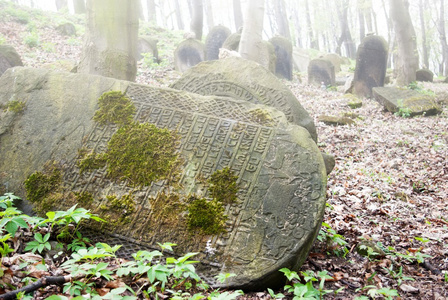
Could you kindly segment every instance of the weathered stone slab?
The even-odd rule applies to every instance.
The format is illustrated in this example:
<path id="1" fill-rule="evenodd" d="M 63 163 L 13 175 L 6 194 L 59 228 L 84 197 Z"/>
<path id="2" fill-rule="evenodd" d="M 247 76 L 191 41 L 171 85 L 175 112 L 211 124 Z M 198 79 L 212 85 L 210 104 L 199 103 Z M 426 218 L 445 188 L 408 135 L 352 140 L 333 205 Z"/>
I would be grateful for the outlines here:
<path id="1" fill-rule="evenodd" d="M 270 72 L 256 63 L 242 58 L 235 57 L 231 57 L 222 60 L 210 62 L 205 62 L 198 65 L 183 74 L 181 78 L 170 86 L 173 88 L 203 95 L 211 95 L 224 96 L 247 101 L 252 103 L 269 105 L 283 112 L 286 116 L 288 121 L 306 128 L 309 132 L 314 140 L 317 141 L 317 135 L 314 123 L 312 119 L 296 98 L 287 87 L 282 83 Z"/>
<path id="2" fill-rule="evenodd" d="M 358 49 L 357 53 L 355 73 L 352 88 L 349 92 L 362 97 L 372 97 L 372 88 L 385 86 L 384 85 L 387 67 L 388 51 L 388 46 L 386 41 L 380 36 L 372 36 L 374 35 L 365 37 Z"/>
<path id="3" fill-rule="evenodd" d="M 314 59 L 309 62 L 308 68 L 308 84 L 316 86 L 322 86 L 320 85 L 331 86 L 335 86 L 335 70 L 333 64 L 329 61 L 325 59 Z"/>
<path id="4" fill-rule="evenodd" d="M 174 53 L 174 59 L 175 69 L 180 72 L 183 72 L 201 62 L 205 60 L 205 47 L 203 43 L 193 38 L 188 38 L 179 44 Z"/>
<path id="5" fill-rule="evenodd" d="M 436 103 L 434 97 L 420 93 L 416 91 L 408 89 L 402 89 L 394 87 L 378 87 L 373 89 L 374 99 L 384 106 L 386 110 L 394 113 L 400 110 L 406 110 L 412 116 L 423 114 L 427 116 L 438 114 L 441 112 L 441 108 Z"/>
<path id="6" fill-rule="evenodd" d="M 420 69 L 416 71 L 416 81 L 425 82 L 433 82 L 434 74 L 431 70 L 427 69 Z"/>
<path id="7" fill-rule="evenodd" d="M 19 55 L 13 47 L 9 45 L 0 45 L 0 76 L 9 68 L 16 66 L 23 66 L 23 64 L 21 59 Z"/>
<path id="8" fill-rule="evenodd" d="M 280 36 L 277 36 L 270 39 L 269 42 L 274 46 L 276 58 L 275 65 L 275 73 L 278 77 L 283 78 L 288 80 L 292 80 L 293 59 L 292 57 L 293 47 L 291 41 L 284 37 Z"/>
<path id="9" fill-rule="evenodd" d="M 223 44 L 230 35 L 232 31 L 226 27 L 221 25 L 217 25 L 212 28 L 208 34 L 206 38 L 205 45 L 205 60 L 217 60 L 219 57 L 219 50 L 223 45 Z"/>
<path id="10" fill-rule="evenodd" d="M 342 116 L 334 116 L 324 115 L 320 115 L 318 118 L 320 122 L 322 122 L 328 125 L 338 126 L 339 125 L 351 125 L 355 123 L 351 118 Z"/>
<path id="11" fill-rule="evenodd" d="M 241 33 L 234 33 L 230 35 L 229 35 L 227 39 L 224 42 L 222 46 L 222 48 L 223 48 L 234 51 L 238 51 L 241 38 Z"/>
<path id="12" fill-rule="evenodd" d="M 326 173 L 323 160 L 316 145 L 305 128 L 288 123 L 283 113 L 266 106 L 214 96 L 207 97 L 171 89 L 155 88 L 101 77 L 27 68 L 12 68 L 0 78 L 0 104 L 19 99 L 27 105 L 23 112 L 0 111 L 0 162 L 1 186 L 24 197 L 23 181 L 35 171 L 48 172 L 44 164 L 52 160 L 62 171 L 62 183 L 50 198 L 57 201 L 49 202 L 54 209 L 68 208 L 76 203 L 99 214 L 108 221 L 104 230 L 151 245 L 161 242 L 177 242 L 179 254 L 199 251 L 199 272 L 214 285 L 218 285 L 213 276 L 221 273 L 236 273 L 236 277 L 229 278 L 228 286 L 235 288 L 264 289 L 285 279 L 278 269 L 283 267 L 298 268 L 304 260 L 319 230 L 325 206 Z M 177 175 L 168 179 L 152 181 L 149 185 L 135 185 L 128 179 L 113 179 L 108 176 L 108 166 L 80 171 L 78 150 L 91 149 L 101 154 L 109 151 L 110 142 L 120 129 L 114 124 L 102 125 L 92 120 L 98 107 L 98 99 L 103 93 L 112 90 L 123 91 L 137 109 L 134 121 L 176 131 L 179 138 L 176 148 L 180 164 Z M 186 220 L 192 195 L 210 200 L 211 191 L 207 180 L 218 171 L 228 167 L 237 177 L 238 193 L 236 202 L 225 205 L 225 232 L 209 235 L 187 229 Z M 131 202 L 121 203 L 115 214 L 110 199 L 115 197 Z M 216 251 L 212 254 L 206 251 L 207 241 Z"/>

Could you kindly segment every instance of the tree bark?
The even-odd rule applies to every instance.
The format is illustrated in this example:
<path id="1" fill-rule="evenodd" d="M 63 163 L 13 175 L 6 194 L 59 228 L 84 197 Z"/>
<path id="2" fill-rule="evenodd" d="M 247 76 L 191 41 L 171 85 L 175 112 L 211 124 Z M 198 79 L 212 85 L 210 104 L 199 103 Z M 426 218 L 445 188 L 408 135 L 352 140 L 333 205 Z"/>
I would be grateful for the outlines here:
<path id="1" fill-rule="evenodd" d="M 87 0 L 87 27 L 82 56 L 78 69 L 80 73 L 85 73 L 94 74 L 131 81 L 135 81 L 137 68 L 136 59 L 139 20 L 138 0 Z"/>
<path id="2" fill-rule="evenodd" d="M 287 14 L 285 1 L 283 0 L 277 0 L 273 3 L 274 7 L 274 12 L 278 30 L 278 34 L 290 40 L 291 40 L 291 36 L 288 19 Z"/>
<path id="3" fill-rule="evenodd" d="M 254 61 L 258 61 L 260 57 L 260 53 L 262 50 L 262 35 L 265 3 L 264 1 L 256 0 L 248 0 L 247 6 L 244 17 L 244 22 L 242 34 L 239 46 L 239 52 L 243 58 L 249 59 Z"/>
<path id="4" fill-rule="evenodd" d="M 211 2 L 210 0 L 205 0 L 205 10 L 206 14 L 207 26 L 209 31 L 214 27 L 214 23 L 213 12 Z"/>
<path id="5" fill-rule="evenodd" d="M 157 25 L 156 8 L 155 0 L 147 0 L 147 7 L 148 17 L 148 21 L 152 26 L 156 26 Z"/>
<path id="6" fill-rule="evenodd" d="M 202 40 L 203 25 L 203 4 L 202 0 L 192 0 L 192 17 L 190 25 L 190 30 L 195 33 L 195 35 L 196 39 L 201 40 Z"/>
<path id="7" fill-rule="evenodd" d="M 398 48 L 396 57 L 395 68 L 397 76 L 397 85 L 406 86 L 416 80 L 416 71 L 418 68 L 418 54 L 416 42 L 416 35 L 409 12 L 409 5 L 408 0 L 390 0 L 390 15 L 394 25 L 397 47 Z"/>
<path id="8" fill-rule="evenodd" d="M 357 2 L 358 18 L 359 20 L 360 36 L 361 43 L 365 36 L 365 22 L 363 4 L 364 4 L 364 0 L 358 0 Z"/>
<path id="9" fill-rule="evenodd" d="M 56 0 L 55 2 L 57 10 L 58 11 L 59 11 L 65 8 L 67 9 L 68 7 L 68 0 Z"/>
<path id="10" fill-rule="evenodd" d="M 294 27 L 296 34 L 296 36 L 294 40 L 294 45 L 299 46 L 297 47 L 303 48 L 303 45 L 301 35 L 301 31 L 302 31 L 299 18 L 298 15 L 297 2 L 293 2 L 292 5 L 292 14 Z"/>
<path id="11" fill-rule="evenodd" d="M 341 35 L 339 39 L 336 52 L 341 54 L 341 47 L 343 43 L 346 51 L 346 56 L 350 58 L 355 58 L 356 52 L 356 48 L 351 35 L 348 23 L 348 15 L 349 1 L 345 0 L 341 3 L 342 7 L 337 7 L 337 13 L 339 18 L 341 31 Z"/>
<path id="12" fill-rule="evenodd" d="M 444 76 L 448 76 L 448 46 L 445 27 L 445 10 L 444 1 L 446 0 L 440 0 L 440 7 L 439 11 L 440 15 L 439 17 L 438 26 L 439 36 L 442 48 L 442 63 L 440 67 L 440 73 L 444 75 Z"/>
<path id="13" fill-rule="evenodd" d="M 179 0 L 176 0 L 174 1 L 175 3 L 176 19 L 178 27 L 178 29 L 183 30 L 184 30 L 184 25 L 182 17 L 182 11 L 179 2 Z"/>
<path id="14" fill-rule="evenodd" d="M 235 24 L 236 31 L 238 31 L 243 25 L 243 17 L 242 13 L 241 4 L 240 0 L 233 0 L 233 8 Z"/>
<path id="15" fill-rule="evenodd" d="M 311 21 L 311 17 L 308 0 L 305 0 L 305 7 L 306 15 L 307 27 L 308 35 L 310 46 L 312 49 L 316 49 L 319 50 L 318 44 L 314 36 L 313 29 Z"/>
<path id="16" fill-rule="evenodd" d="M 86 13 L 86 11 L 85 0 L 73 0 L 73 2 L 74 10 L 75 14 L 82 14 Z"/>
<path id="17" fill-rule="evenodd" d="M 422 46 L 423 62 L 424 68 L 429 68 L 429 60 L 427 43 L 426 32 L 426 27 L 424 15 L 424 11 L 423 0 L 419 0 L 419 13 L 421 30 L 422 40 Z"/>

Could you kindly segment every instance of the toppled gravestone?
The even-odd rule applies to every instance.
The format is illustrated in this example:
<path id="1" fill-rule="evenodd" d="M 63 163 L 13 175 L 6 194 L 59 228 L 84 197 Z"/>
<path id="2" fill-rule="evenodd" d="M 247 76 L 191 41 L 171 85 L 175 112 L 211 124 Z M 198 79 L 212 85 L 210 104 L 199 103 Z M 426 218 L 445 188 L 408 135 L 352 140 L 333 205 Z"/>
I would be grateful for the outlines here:
<path id="1" fill-rule="evenodd" d="M 383 105 L 385 109 L 393 113 L 397 113 L 410 116 L 423 115 L 429 116 L 441 113 L 441 108 L 437 105 L 434 97 L 432 96 L 426 95 L 410 89 L 405 89 L 394 87 L 377 87 L 373 89 L 373 95 L 376 101 Z"/>
<path id="2" fill-rule="evenodd" d="M 277 36 L 270 39 L 269 42 L 274 46 L 276 58 L 275 65 L 275 73 L 278 77 L 283 78 L 288 80 L 292 80 L 293 59 L 292 56 L 293 48 L 292 44 L 290 40 L 281 36 Z"/>
<path id="3" fill-rule="evenodd" d="M 183 72 L 201 62 L 205 59 L 205 47 L 203 43 L 199 41 L 194 38 L 188 38 L 179 44 L 175 50 L 174 55 L 174 61 L 175 69 L 180 72 Z"/>
<path id="4" fill-rule="evenodd" d="M 212 28 L 208 34 L 206 38 L 205 45 L 205 60 L 217 60 L 219 57 L 219 50 L 222 46 L 225 41 L 231 33 L 230 29 L 226 27 L 221 25 L 217 25 Z"/>
<path id="5" fill-rule="evenodd" d="M 372 88 L 385 86 L 384 85 L 387 67 L 388 51 L 388 46 L 386 41 L 380 36 L 371 35 L 364 38 L 358 49 L 357 54 L 354 78 L 351 88 L 347 90 L 349 92 L 362 97 L 372 97 Z"/>
<path id="6" fill-rule="evenodd" d="M 16 66 L 23 66 L 23 64 L 21 59 L 19 55 L 13 47 L 9 45 L 0 45 L 0 76 L 9 68 Z"/>
<path id="7" fill-rule="evenodd" d="M 0 104 L 19 99 L 25 103 L 23 112 L 0 111 L 0 160 L 1 187 L 24 197 L 23 182 L 31 188 L 27 190 L 27 196 L 35 201 L 34 206 L 43 213 L 46 206 L 52 209 L 66 209 L 75 204 L 91 210 L 107 220 L 102 229 L 142 245 L 154 245 L 158 242 L 172 242 L 177 244 L 178 253 L 199 252 L 197 270 L 210 284 L 219 286 L 214 277 L 220 273 L 236 273 L 226 283 L 231 288 L 264 289 L 268 286 L 283 284 L 284 276 L 277 270 L 283 267 L 298 268 L 303 262 L 319 230 L 325 206 L 326 175 L 323 161 L 316 145 L 306 130 L 299 126 L 290 124 L 282 113 L 269 107 L 215 96 L 206 97 L 172 89 L 157 88 L 96 76 L 19 67 L 8 70 L 0 79 Z M 210 234 L 203 233 L 214 226 L 197 227 L 192 212 L 201 213 L 201 205 L 214 207 L 214 216 L 223 229 Z M 41 181 L 32 181 L 46 176 L 56 179 L 43 196 L 32 188 Z M 144 160 L 132 165 L 133 158 L 140 158 L 147 149 L 158 152 L 158 161 Z M 237 197 L 221 203 L 223 209 L 218 209 L 218 202 L 236 182 Z M 162 175 L 153 170 L 153 165 L 167 161 Z M 148 131 L 163 141 L 146 137 Z M 136 156 L 127 156 L 129 148 Z M 117 114 L 120 110 L 129 114 Z M 227 176 L 215 176 L 227 172 Z"/>
<path id="8" fill-rule="evenodd" d="M 335 70 L 333 64 L 329 61 L 320 57 L 319 59 L 315 59 L 311 60 L 308 66 L 308 84 L 316 86 L 335 86 Z"/>
<path id="9" fill-rule="evenodd" d="M 317 135 L 315 126 L 313 120 L 299 102 L 289 89 L 270 72 L 255 62 L 241 58 L 235 57 L 228 58 L 216 61 L 204 62 L 185 72 L 182 77 L 170 86 L 175 89 L 182 90 L 203 95 L 209 95 L 224 96 L 247 101 L 252 103 L 269 105 L 283 112 L 286 116 L 288 121 L 301 126 L 307 129 L 314 140 L 317 141 Z"/>

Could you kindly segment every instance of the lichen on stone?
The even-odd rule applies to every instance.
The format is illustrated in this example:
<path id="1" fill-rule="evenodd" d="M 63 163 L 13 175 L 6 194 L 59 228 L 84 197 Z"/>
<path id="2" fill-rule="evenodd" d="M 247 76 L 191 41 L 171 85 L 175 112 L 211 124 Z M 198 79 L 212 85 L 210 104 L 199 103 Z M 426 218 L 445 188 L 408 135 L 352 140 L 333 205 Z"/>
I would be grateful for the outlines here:
<path id="1" fill-rule="evenodd" d="M 209 187 L 210 197 L 224 204 L 231 204 L 237 201 L 237 196 L 238 188 L 237 181 L 238 177 L 231 171 L 229 167 L 226 167 L 221 170 L 218 170 L 212 174 L 208 182 L 210 185 Z"/>
<path id="2" fill-rule="evenodd" d="M 258 108 L 249 111 L 250 118 L 255 122 L 259 124 L 266 125 L 272 125 L 273 121 L 272 117 L 271 116 L 268 111 L 264 110 L 260 108 Z"/>
<path id="3" fill-rule="evenodd" d="M 103 168 L 106 164 L 106 158 L 104 154 L 99 154 L 94 151 L 86 149 L 87 148 L 82 148 L 78 150 L 78 158 L 77 165 L 80 170 L 80 174 L 84 173 L 86 171 L 94 171 L 92 170 Z"/>
<path id="4" fill-rule="evenodd" d="M 110 123 L 121 125 L 129 124 L 133 119 L 136 110 L 135 106 L 129 98 L 119 91 L 111 91 L 105 93 L 99 98 L 98 102 L 99 108 L 94 115 L 93 120 L 103 125 Z"/>
<path id="5" fill-rule="evenodd" d="M 16 100 L 14 100 L 6 103 L 6 105 L 4 105 L 3 109 L 6 110 L 16 113 L 20 113 L 24 111 L 26 107 L 26 105 L 24 102 Z"/>

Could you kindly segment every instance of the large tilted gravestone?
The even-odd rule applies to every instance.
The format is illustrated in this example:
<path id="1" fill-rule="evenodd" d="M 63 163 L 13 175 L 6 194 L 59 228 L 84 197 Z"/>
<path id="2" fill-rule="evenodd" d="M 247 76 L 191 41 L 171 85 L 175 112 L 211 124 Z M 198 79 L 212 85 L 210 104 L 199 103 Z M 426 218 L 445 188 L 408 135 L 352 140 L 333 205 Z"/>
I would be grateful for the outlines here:
<path id="1" fill-rule="evenodd" d="M 23 64 L 21 59 L 19 55 L 13 47 L 9 45 L 0 45 L 0 76 L 9 68 L 16 66 L 23 66 Z"/>
<path id="2" fill-rule="evenodd" d="M 226 39 L 230 36 L 231 32 L 227 27 L 221 25 L 217 25 L 212 28 L 208 34 L 206 38 L 205 45 L 205 60 L 217 60 L 219 57 L 219 50 L 222 46 Z"/>
<path id="3" fill-rule="evenodd" d="M 321 87 L 322 85 L 329 86 L 335 86 L 335 70 L 333 64 L 328 60 L 321 58 L 311 60 L 308 66 L 308 84 Z"/>
<path id="4" fill-rule="evenodd" d="M 61 174 L 62 183 L 34 205 L 47 205 L 54 209 L 66 209 L 75 204 L 90 209 L 107 220 L 104 229 L 139 244 L 156 246 L 157 242 L 176 242 L 179 253 L 199 252 L 198 258 L 202 263 L 197 266 L 199 273 L 214 285 L 219 285 L 214 277 L 220 273 L 234 273 L 238 276 L 227 279 L 230 288 L 264 289 L 268 286 L 284 283 L 284 275 L 277 270 L 283 267 L 294 269 L 302 264 L 320 228 L 326 201 L 326 176 L 324 164 L 317 146 L 305 128 L 288 123 L 284 114 L 269 107 L 231 99 L 227 97 L 203 96 L 173 89 L 155 88 L 103 77 L 18 67 L 8 70 L 0 79 L 0 104 L 19 99 L 26 104 L 23 112 L 0 111 L 0 185 L 23 197 L 23 181 L 38 177 L 29 176 L 37 171 L 54 175 Z M 112 142 L 121 131 L 128 138 L 137 138 L 126 133 L 127 127 L 107 123 L 103 125 L 93 120 L 100 96 L 112 90 L 121 91 L 134 103 L 136 113 L 134 120 L 140 127 L 153 125 L 176 131 L 179 141 L 174 147 L 179 156 L 178 170 L 167 179 L 136 186 L 130 179 L 114 179 L 107 175 L 109 165 L 92 168 L 80 173 L 80 154 L 94 150 L 97 154 L 108 153 L 108 161 L 114 161 L 111 149 Z M 229 167 L 237 177 L 238 191 L 236 202 L 224 205 L 227 218 L 223 233 L 207 235 L 187 229 L 186 220 L 192 197 L 205 197 L 210 204 L 211 191 L 206 181 L 218 171 Z M 152 141 L 140 138 L 137 145 Z M 216 251 L 206 251 L 207 244 Z"/>
<path id="5" fill-rule="evenodd" d="M 178 71 L 183 72 L 201 62 L 205 59 L 205 47 L 203 43 L 193 38 L 188 38 L 179 44 L 175 50 L 174 55 L 174 59 L 175 69 Z"/>
<path id="6" fill-rule="evenodd" d="M 347 90 L 349 92 L 362 97 L 372 97 L 372 88 L 384 86 L 385 76 L 386 76 L 388 53 L 388 46 L 386 41 L 380 36 L 371 35 L 364 38 L 357 52 L 356 65 L 354 77 L 351 88 Z"/>
<path id="7" fill-rule="evenodd" d="M 430 116 L 441 113 L 441 108 L 437 104 L 433 96 L 426 95 L 413 90 L 393 87 L 377 87 L 373 89 L 373 95 L 376 101 L 383 105 L 386 110 L 395 113 L 409 114 L 409 116 L 422 115 Z"/>
<path id="8" fill-rule="evenodd" d="M 170 86 L 173 88 L 203 95 L 211 95 L 224 96 L 247 101 L 252 103 L 269 105 L 283 112 L 289 121 L 305 128 L 309 131 L 314 140 L 317 141 L 317 135 L 315 125 L 313 120 L 288 88 L 282 83 L 270 72 L 255 62 L 241 58 L 235 57 L 230 57 L 219 61 L 204 62 L 185 72 L 181 78 Z"/>
<path id="9" fill-rule="evenodd" d="M 276 56 L 275 67 L 275 73 L 278 77 L 283 78 L 288 80 L 292 80 L 293 58 L 292 56 L 293 48 L 291 41 L 284 37 L 280 36 L 277 36 L 270 39 L 269 41 L 274 47 Z"/>

